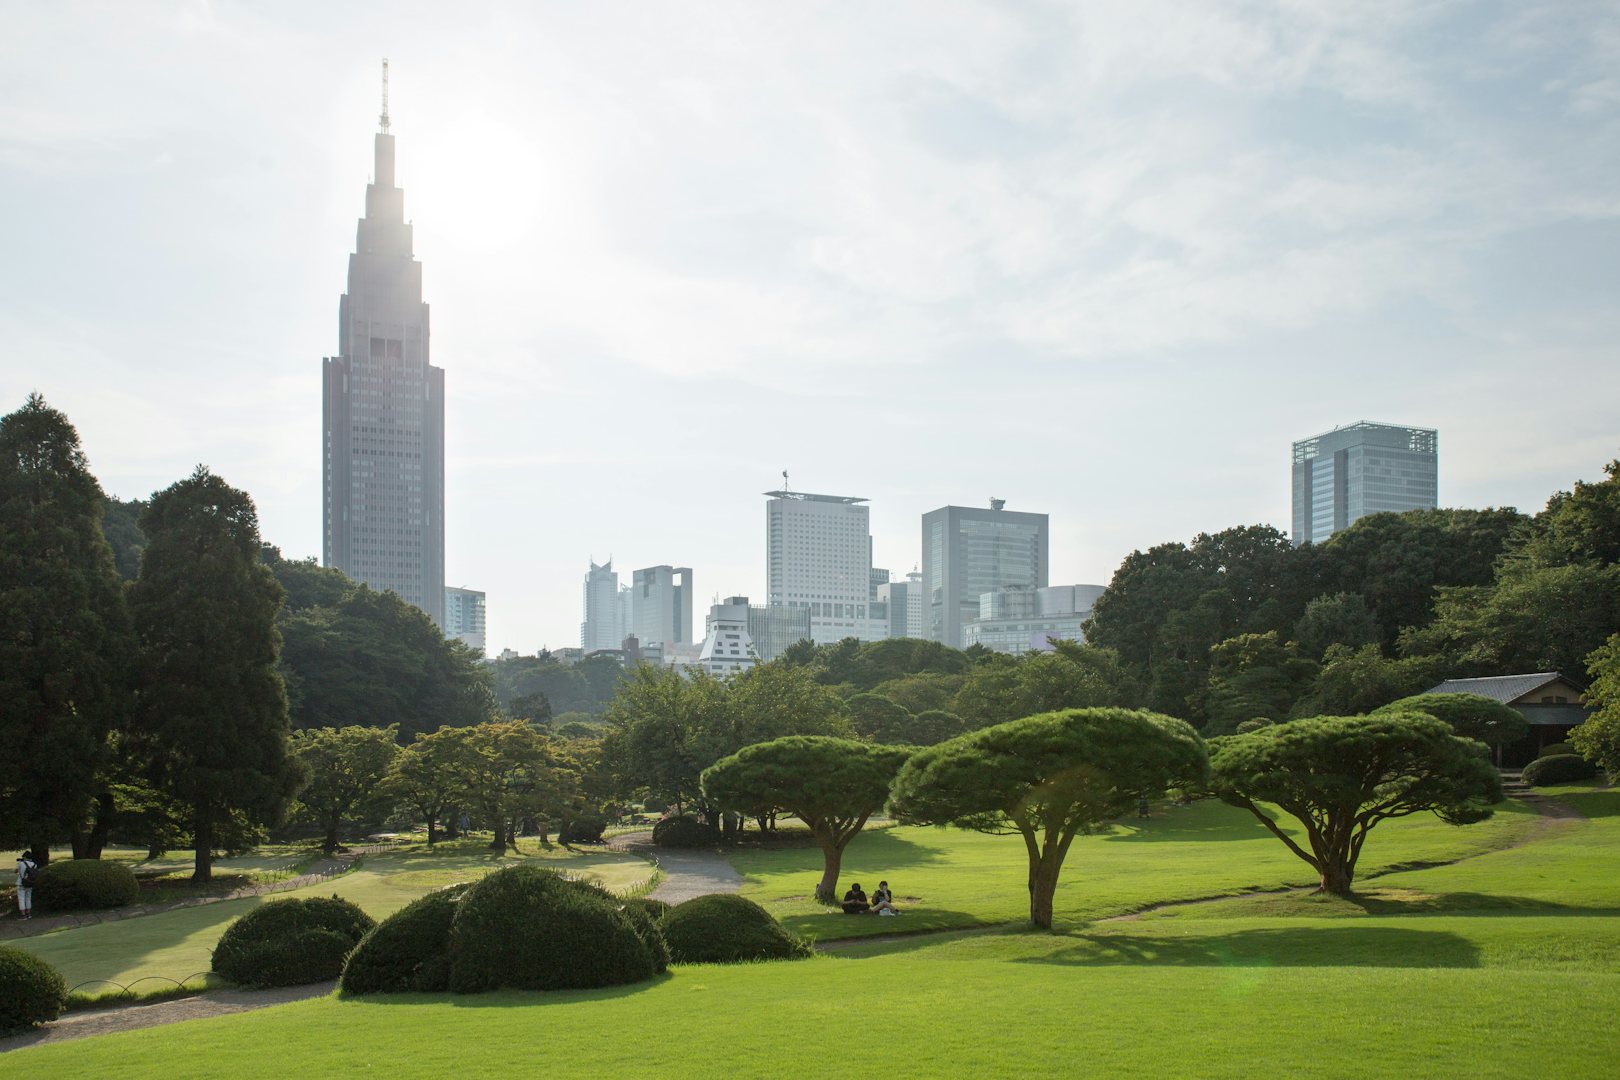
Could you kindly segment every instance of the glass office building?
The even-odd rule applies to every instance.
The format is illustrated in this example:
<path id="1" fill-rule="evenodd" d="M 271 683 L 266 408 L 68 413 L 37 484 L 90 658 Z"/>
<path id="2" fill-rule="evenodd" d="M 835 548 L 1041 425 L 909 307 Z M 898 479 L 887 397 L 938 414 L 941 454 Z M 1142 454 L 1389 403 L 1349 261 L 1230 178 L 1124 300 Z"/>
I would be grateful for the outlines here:
<path id="1" fill-rule="evenodd" d="M 1049 515 L 1006 511 L 1002 500 L 992 500 L 989 508 L 946 506 L 922 516 L 922 583 L 927 637 L 958 649 L 964 647 L 963 627 L 978 619 L 981 595 L 1009 588 L 1041 589 L 1048 585 Z"/>
<path id="2" fill-rule="evenodd" d="M 1319 543 L 1362 517 L 1376 513 L 1437 508 L 1437 432 L 1432 429 L 1412 428 L 1364 421 L 1292 444 L 1292 539 L 1295 546 L 1309 542 Z"/>

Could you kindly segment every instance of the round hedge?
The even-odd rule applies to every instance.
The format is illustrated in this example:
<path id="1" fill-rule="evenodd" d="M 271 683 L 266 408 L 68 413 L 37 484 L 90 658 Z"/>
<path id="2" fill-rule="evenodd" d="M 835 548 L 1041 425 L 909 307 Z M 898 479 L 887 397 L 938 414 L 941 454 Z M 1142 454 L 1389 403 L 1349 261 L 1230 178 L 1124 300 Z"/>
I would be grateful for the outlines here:
<path id="1" fill-rule="evenodd" d="M 650 942 L 663 941 L 653 920 L 590 884 L 571 881 L 554 872 L 529 865 L 518 865 L 489 874 L 471 887 L 455 912 L 450 938 L 450 989 L 460 994 L 505 988 L 531 990 L 605 987 L 651 979 L 660 970 L 661 951 Z"/>
<path id="2" fill-rule="evenodd" d="M 35 907 L 42 913 L 70 910 L 101 910 L 129 905 L 138 898 L 138 883 L 132 869 L 121 862 L 95 859 L 73 859 L 50 863 L 40 868 L 34 896 Z"/>
<path id="3" fill-rule="evenodd" d="M 1572 744 L 1565 742 L 1556 742 L 1547 745 L 1540 750 L 1537 756 L 1539 758 L 1572 754 L 1576 752 Z"/>
<path id="4" fill-rule="evenodd" d="M 719 835 L 715 828 L 690 815 L 664 817 L 653 827 L 652 840 L 655 846 L 675 848 L 697 848 L 712 847 L 718 843 Z"/>
<path id="5" fill-rule="evenodd" d="M 803 957 L 810 954 L 809 946 L 780 925 L 767 911 L 752 901 L 731 894 L 715 894 L 692 899 L 673 907 L 660 923 L 675 963 L 722 963 Z"/>
<path id="6" fill-rule="evenodd" d="M 660 920 L 670 911 L 672 906 L 666 902 L 649 897 L 638 897 L 625 902 L 627 906 L 637 906 L 649 913 L 656 920 Z"/>
<path id="7" fill-rule="evenodd" d="M 1577 755 L 1565 754 L 1538 758 L 1523 768 L 1522 781 L 1532 786 L 1542 786 L 1591 779 L 1597 776 L 1596 766 Z"/>
<path id="8" fill-rule="evenodd" d="M 335 896 L 278 900 L 265 903 L 233 922 L 221 937 L 213 953 L 212 970 L 243 987 L 263 988 L 298 985 L 338 978 L 348 954 L 377 923 L 353 903 Z"/>
<path id="9" fill-rule="evenodd" d="M 607 819 L 599 814 L 587 813 L 570 819 L 559 832 L 559 842 L 565 845 L 578 844 L 599 844 L 604 842 L 603 834 L 608 824 Z"/>
<path id="10" fill-rule="evenodd" d="M 66 1004 L 67 988 L 62 975 L 49 963 L 23 950 L 0 946 L 0 1035 L 13 1034 L 56 1019 L 62 1012 Z"/>
<path id="11" fill-rule="evenodd" d="M 387 918 L 361 940 L 348 959 L 341 976 L 340 989 L 346 994 L 413 992 L 443 992 L 450 987 L 450 935 L 457 905 L 469 887 L 461 884 L 427 894 Z"/>

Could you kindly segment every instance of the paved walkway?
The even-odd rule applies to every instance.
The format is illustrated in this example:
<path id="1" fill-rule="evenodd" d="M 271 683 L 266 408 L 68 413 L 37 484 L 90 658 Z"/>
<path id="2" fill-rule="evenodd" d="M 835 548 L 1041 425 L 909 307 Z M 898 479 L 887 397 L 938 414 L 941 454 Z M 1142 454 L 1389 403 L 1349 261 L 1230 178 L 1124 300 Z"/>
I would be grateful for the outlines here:
<path id="1" fill-rule="evenodd" d="M 718 893 L 736 893 L 742 884 L 742 878 L 723 856 L 712 850 L 654 848 L 650 832 L 623 833 L 609 843 L 612 848 L 652 859 L 664 876 L 650 896 L 673 905 L 700 896 Z"/>
<path id="2" fill-rule="evenodd" d="M 164 1002 L 109 1007 L 105 1009 L 77 1011 L 34 1031 L 0 1040 L 0 1053 L 19 1048 L 169 1024 L 189 1020 L 227 1015 L 327 995 L 335 988 L 335 980 L 322 983 L 260 991 L 240 990 L 222 990 Z"/>

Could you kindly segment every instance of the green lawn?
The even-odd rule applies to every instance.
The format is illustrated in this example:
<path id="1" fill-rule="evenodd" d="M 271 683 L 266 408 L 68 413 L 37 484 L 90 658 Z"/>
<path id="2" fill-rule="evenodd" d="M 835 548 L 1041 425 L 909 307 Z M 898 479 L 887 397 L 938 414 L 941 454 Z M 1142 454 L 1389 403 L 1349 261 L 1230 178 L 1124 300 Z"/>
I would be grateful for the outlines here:
<path id="1" fill-rule="evenodd" d="M 76 928 L 11 942 L 55 964 L 71 987 L 97 979 L 128 986 L 142 979 L 150 980 L 138 989 L 153 989 L 167 980 L 180 981 L 209 969 L 211 951 L 228 923 L 265 900 L 256 897 L 185 908 L 126 920 Z M 442 844 L 433 852 L 423 848 L 367 857 L 358 869 L 324 883 L 275 894 L 270 897 L 338 894 L 353 901 L 379 920 L 432 889 L 480 876 L 504 861 L 476 842 Z M 504 857 L 507 863 L 519 858 L 536 858 L 565 871 L 591 876 L 609 889 L 626 892 L 643 885 L 653 869 L 640 858 L 612 852 L 572 853 L 560 847 L 552 852 Z M 98 986 L 85 986 L 86 993 L 100 993 Z"/>
<path id="2" fill-rule="evenodd" d="M 739 852 L 732 861 L 746 879 L 742 894 L 763 905 L 791 928 L 821 940 L 1011 922 L 1028 918 L 1027 861 L 1022 839 L 929 828 L 898 827 L 861 834 L 844 854 L 840 888 L 859 881 L 868 891 L 887 878 L 905 913 L 901 918 L 850 917 L 811 899 L 823 862 L 814 846 Z M 1101 835 L 1077 838 L 1067 858 L 1056 898 L 1056 919 L 1069 923 L 1133 911 L 1154 903 L 1316 883 L 1311 871 L 1246 812 L 1206 800 L 1186 807 L 1158 806 L 1148 820 L 1117 824 Z M 1392 867 L 1450 860 L 1507 846 L 1543 828 L 1536 811 L 1510 801 L 1485 823 L 1458 828 L 1425 815 L 1382 823 L 1369 838 L 1359 869 L 1363 876 Z"/>
<path id="3" fill-rule="evenodd" d="M 1564 796 L 1587 816 L 1551 825 L 1514 806 L 1491 823 L 1459 830 L 1420 819 L 1380 828 L 1367 849 L 1372 865 L 1409 864 L 1475 854 L 1461 862 L 1366 879 L 1354 901 L 1279 892 L 1155 908 L 1160 901 L 1304 879 L 1277 841 L 1255 836 L 1218 807 L 1204 806 L 1077 844 L 1065 882 L 1064 932 L 1048 934 L 999 927 L 861 943 L 803 963 L 683 967 L 647 984 L 607 991 L 317 1000 L 207 1021 L 14 1051 L 7 1064 L 50 1077 L 183 1078 L 217 1076 L 224 1061 L 234 1077 L 383 1074 L 395 1077 L 518 1075 L 661 1077 L 1002 1076 L 1388 1078 L 1610 1077 L 1620 1056 L 1620 890 L 1620 792 L 1581 789 Z M 948 832 L 895 830 L 869 836 L 849 868 L 864 880 L 886 874 L 902 893 L 924 894 L 914 911 L 926 923 L 930 895 L 972 923 L 1020 918 L 1023 884 L 1018 841 Z M 806 882 L 812 853 L 790 849 L 739 855 L 755 894 Z M 775 901 L 792 919 L 834 921 L 842 916 L 793 915 L 793 901 Z M 887 931 L 905 920 L 850 920 Z M 383 881 L 366 887 L 383 903 Z M 400 874 L 439 872 L 401 865 Z"/>

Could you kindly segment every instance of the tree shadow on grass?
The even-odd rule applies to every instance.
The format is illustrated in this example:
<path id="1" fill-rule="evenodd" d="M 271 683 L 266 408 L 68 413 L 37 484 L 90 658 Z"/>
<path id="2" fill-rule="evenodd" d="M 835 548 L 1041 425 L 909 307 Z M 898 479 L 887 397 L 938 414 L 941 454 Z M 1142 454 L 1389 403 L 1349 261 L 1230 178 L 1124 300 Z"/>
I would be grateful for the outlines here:
<path id="1" fill-rule="evenodd" d="M 1165 810 L 1156 810 L 1148 819 L 1127 819 L 1116 823 L 1112 830 L 1100 837 L 1106 841 L 1170 841 L 1174 842 L 1243 841 L 1269 838 L 1270 834 L 1261 823 L 1246 811 L 1223 807 L 1196 806 L 1176 807 Z"/>
<path id="2" fill-rule="evenodd" d="M 471 994 L 437 993 L 370 994 L 358 996 L 335 995 L 335 1000 L 346 1003 L 411 1006 L 447 1004 L 467 1009 L 495 1009 L 544 1007 L 624 998 L 662 986 L 677 976 L 666 973 L 637 983 L 592 989 L 520 990 L 504 989 Z"/>
<path id="3" fill-rule="evenodd" d="M 1372 888 L 1347 898 L 1347 903 L 1371 915 L 1434 914 L 1520 914 L 1592 916 L 1618 914 L 1620 910 L 1612 907 L 1583 907 L 1538 898 L 1471 892 L 1445 892 L 1429 893 L 1413 889 L 1385 888 Z"/>
<path id="4" fill-rule="evenodd" d="M 1384 927 L 1303 927 L 1243 930 L 1225 934 L 1161 936 L 1115 933 L 1081 933 L 1063 939 L 1071 942 L 1040 956 L 1018 958 L 1012 962 L 1084 966 L 1290 967 L 1417 967 L 1472 968 L 1481 966 L 1479 950 L 1470 940 L 1449 932 Z"/>
<path id="5" fill-rule="evenodd" d="M 1620 816 L 1620 790 L 1593 790 L 1578 792 L 1566 792 L 1555 796 L 1576 809 L 1579 813 L 1588 818 L 1603 818 Z"/>

